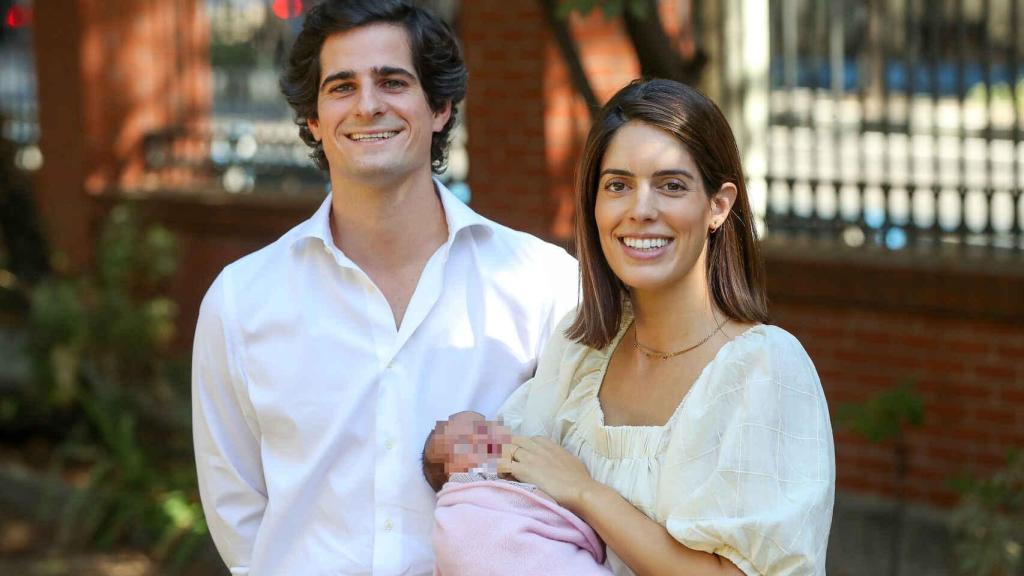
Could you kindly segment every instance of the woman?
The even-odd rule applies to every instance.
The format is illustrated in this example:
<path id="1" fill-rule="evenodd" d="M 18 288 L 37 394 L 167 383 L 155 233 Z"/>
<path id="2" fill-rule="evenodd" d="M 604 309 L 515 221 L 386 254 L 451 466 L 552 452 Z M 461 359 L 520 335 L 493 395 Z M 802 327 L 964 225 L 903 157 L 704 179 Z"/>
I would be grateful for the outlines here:
<path id="1" fill-rule="evenodd" d="M 538 487 L 591 525 L 607 544 L 609 564 L 616 574 L 823 574 L 834 495 L 834 451 L 827 406 L 815 369 L 799 341 L 782 329 L 769 325 L 754 227 L 735 140 L 721 111 L 699 91 L 669 80 L 649 80 L 628 84 L 605 106 L 591 130 L 577 178 L 576 240 L 583 281 L 583 299 L 578 312 L 565 320 L 540 360 L 536 377 L 517 390 L 501 409 L 501 416 L 517 435 L 503 451 L 501 470 Z"/>

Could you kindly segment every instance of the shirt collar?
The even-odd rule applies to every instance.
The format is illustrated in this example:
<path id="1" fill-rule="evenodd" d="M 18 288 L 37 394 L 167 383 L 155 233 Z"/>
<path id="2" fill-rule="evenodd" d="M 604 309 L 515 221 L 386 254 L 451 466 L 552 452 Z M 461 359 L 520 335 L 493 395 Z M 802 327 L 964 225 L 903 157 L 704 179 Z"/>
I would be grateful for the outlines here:
<path id="1" fill-rule="evenodd" d="M 477 227 L 493 232 L 496 224 L 478 214 L 456 197 L 445 185 L 435 178 L 433 180 L 444 210 L 448 229 L 448 236 L 447 243 L 451 244 L 461 230 Z M 334 244 L 330 228 L 330 217 L 333 192 L 330 192 L 313 215 L 307 220 L 298 226 L 296 235 L 292 243 L 292 247 L 308 239 L 318 239 L 327 247 L 333 247 L 341 251 Z"/>

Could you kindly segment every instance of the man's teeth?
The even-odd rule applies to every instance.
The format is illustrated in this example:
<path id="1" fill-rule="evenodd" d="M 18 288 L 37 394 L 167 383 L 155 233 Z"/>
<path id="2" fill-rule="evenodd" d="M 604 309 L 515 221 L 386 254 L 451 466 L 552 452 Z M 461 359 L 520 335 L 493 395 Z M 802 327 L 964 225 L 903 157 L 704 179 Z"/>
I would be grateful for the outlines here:
<path id="1" fill-rule="evenodd" d="M 376 141 L 388 139 L 398 134 L 398 131 L 386 131 L 388 132 L 368 133 L 357 133 L 349 135 L 349 139 L 356 141 Z"/>
<path id="2" fill-rule="evenodd" d="M 658 249 L 666 245 L 671 241 L 667 238 L 632 238 L 626 237 L 622 239 L 624 244 L 633 249 L 646 250 Z"/>

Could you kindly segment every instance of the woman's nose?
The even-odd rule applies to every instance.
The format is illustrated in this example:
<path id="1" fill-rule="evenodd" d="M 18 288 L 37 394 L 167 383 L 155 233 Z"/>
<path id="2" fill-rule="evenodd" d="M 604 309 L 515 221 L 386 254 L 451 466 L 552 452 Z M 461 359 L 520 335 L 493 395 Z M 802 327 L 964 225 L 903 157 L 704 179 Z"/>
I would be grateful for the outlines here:
<path id="1" fill-rule="evenodd" d="M 657 211 L 656 197 L 653 189 L 649 185 L 643 184 L 637 187 L 636 193 L 633 196 L 633 201 L 630 212 L 631 219 L 639 220 L 650 220 L 656 217 Z"/>

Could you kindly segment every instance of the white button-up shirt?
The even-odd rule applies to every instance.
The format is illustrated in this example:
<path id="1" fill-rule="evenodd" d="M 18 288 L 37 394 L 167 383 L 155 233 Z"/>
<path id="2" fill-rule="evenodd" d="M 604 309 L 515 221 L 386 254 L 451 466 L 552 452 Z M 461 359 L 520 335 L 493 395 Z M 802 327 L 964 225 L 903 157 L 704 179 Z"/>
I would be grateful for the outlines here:
<path id="1" fill-rule="evenodd" d="M 430 537 L 435 496 L 421 474 L 423 442 L 436 421 L 461 410 L 475 410 L 491 417 L 506 397 L 534 373 L 537 358 L 559 319 L 577 304 L 578 266 L 564 250 L 490 221 L 473 212 L 437 182 L 449 229 L 448 239 L 428 260 L 398 330 L 386 299 L 369 277 L 334 245 L 329 227 L 330 196 L 312 217 L 269 246 L 226 267 L 208 291 L 201 308 L 193 351 L 193 410 L 195 450 L 202 503 L 214 541 L 233 574 L 326 576 L 357 574 L 419 574 L 433 571 Z"/>

